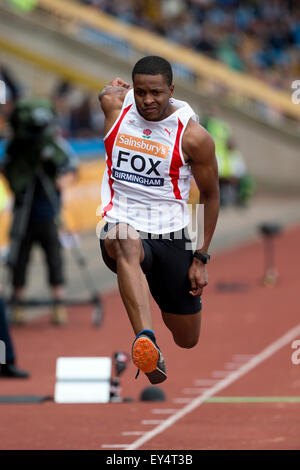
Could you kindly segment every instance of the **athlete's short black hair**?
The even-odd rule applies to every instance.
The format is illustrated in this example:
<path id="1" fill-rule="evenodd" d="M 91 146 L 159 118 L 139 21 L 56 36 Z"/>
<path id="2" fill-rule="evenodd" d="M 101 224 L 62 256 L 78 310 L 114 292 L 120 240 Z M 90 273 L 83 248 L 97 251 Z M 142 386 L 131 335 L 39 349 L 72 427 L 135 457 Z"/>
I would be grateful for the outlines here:
<path id="1" fill-rule="evenodd" d="M 132 80 L 134 80 L 134 76 L 137 74 L 156 75 L 160 74 L 164 76 L 169 87 L 172 85 L 173 78 L 173 74 L 171 66 L 169 62 L 165 59 L 161 57 L 157 56 L 146 56 L 139 60 L 135 65 L 132 72 Z"/>

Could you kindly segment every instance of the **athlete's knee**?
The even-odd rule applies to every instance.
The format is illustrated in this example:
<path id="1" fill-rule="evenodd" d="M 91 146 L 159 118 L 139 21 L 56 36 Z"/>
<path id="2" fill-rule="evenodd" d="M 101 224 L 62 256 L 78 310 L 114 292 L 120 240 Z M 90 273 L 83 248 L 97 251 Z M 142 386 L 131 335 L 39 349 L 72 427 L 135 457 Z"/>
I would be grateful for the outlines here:
<path id="1" fill-rule="evenodd" d="M 109 233 L 105 242 L 106 249 L 109 255 L 117 261 L 124 259 L 134 259 L 139 260 L 141 256 L 141 241 L 139 236 L 137 232 L 131 227 L 126 224 L 119 224 Z"/>
<path id="2" fill-rule="evenodd" d="M 182 348 L 187 349 L 191 349 L 197 345 L 198 344 L 199 336 L 200 335 L 193 335 L 186 337 L 179 337 L 174 335 L 174 340 L 177 345 Z"/>
<path id="3" fill-rule="evenodd" d="M 116 261 L 123 259 L 139 259 L 140 252 L 138 244 L 128 240 L 123 240 L 117 239 L 112 241 L 108 244 L 108 248 L 107 250 L 109 255 L 113 257 Z"/>
<path id="4" fill-rule="evenodd" d="M 176 314 L 170 314 L 162 311 L 162 316 L 165 323 L 168 328 L 171 332 L 173 336 L 174 341 L 180 348 L 190 349 L 196 346 L 198 342 L 200 334 L 201 326 L 201 314 L 200 310 L 197 314 L 184 315 Z"/>

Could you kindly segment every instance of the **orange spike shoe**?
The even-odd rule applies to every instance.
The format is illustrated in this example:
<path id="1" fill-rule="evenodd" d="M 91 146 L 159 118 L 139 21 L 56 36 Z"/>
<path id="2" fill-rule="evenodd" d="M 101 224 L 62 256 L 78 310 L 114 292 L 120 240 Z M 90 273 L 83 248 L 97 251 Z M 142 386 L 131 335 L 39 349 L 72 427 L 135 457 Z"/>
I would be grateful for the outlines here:
<path id="1" fill-rule="evenodd" d="M 138 369 L 137 377 L 140 370 L 146 374 L 151 384 L 157 384 L 162 382 L 167 379 L 166 371 L 165 362 L 160 350 L 153 340 L 145 334 L 142 334 L 137 336 L 132 346 L 132 358 L 133 362 Z"/>

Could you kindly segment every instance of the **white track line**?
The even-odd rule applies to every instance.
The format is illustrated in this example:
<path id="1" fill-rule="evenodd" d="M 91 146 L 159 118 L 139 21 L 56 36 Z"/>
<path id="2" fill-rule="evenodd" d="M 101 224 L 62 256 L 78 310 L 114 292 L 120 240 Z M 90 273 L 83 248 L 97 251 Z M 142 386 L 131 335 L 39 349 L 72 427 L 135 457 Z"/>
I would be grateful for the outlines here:
<path id="1" fill-rule="evenodd" d="M 219 378 L 223 378 L 229 375 L 230 372 L 228 370 L 226 371 L 222 370 L 224 371 L 213 371 L 211 375 L 213 376 L 211 377 Z"/>
<path id="2" fill-rule="evenodd" d="M 184 407 L 172 416 L 168 418 L 163 422 L 127 447 L 126 450 L 133 450 L 137 449 L 150 440 L 170 427 L 180 419 L 185 416 L 203 403 L 207 398 L 212 396 L 227 387 L 270 357 L 283 347 L 292 341 L 296 336 L 300 335 L 300 323 L 271 344 L 258 354 L 253 356 L 248 362 L 244 364 L 237 370 L 232 372 L 226 377 L 201 395 L 197 397 Z"/>
<path id="3" fill-rule="evenodd" d="M 121 449 L 128 448 L 128 444 L 102 444 L 101 448 L 115 449 L 113 448 L 117 449 Z"/>
<path id="4" fill-rule="evenodd" d="M 172 402 L 179 404 L 188 403 L 192 401 L 193 399 L 190 397 L 180 397 L 172 399 Z"/>
<path id="5" fill-rule="evenodd" d="M 225 369 L 230 370 L 238 369 L 236 368 L 241 365 L 239 364 L 241 363 L 234 362 L 229 362 L 225 364 Z"/>
<path id="6" fill-rule="evenodd" d="M 254 357 L 256 355 L 252 354 L 236 354 L 232 356 L 233 361 L 236 362 L 244 362 L 248 361 Z"/>
<path id="7" fill-rule="evenodd" d="M 196 379 L 194 382 L 195 385 L 200 386 L 211 386 L 216 384 L 217 380 L 215 379 Z"/>
<path id="8" fill-rule="evenodd" d="M 198 388 L 200 387 L 196 388 L 192 387 L 190 388 L 184 388 L 183 391 L 184 394 L 189 394 L 194 395 L 198 394 L 203 393 L 211 388 L 202 388 L 204 387 Z"/>
<path id="9" fill-rule="evenodd" d="M 178 412 L 178 408 L 176 409 L 153 409 L 150 411 L 154 414 L 174 414 L 177 410 Z"/>
<path id="10" fill-rule="evenodd" d="M 164 422 L 164 420 L 142 420 L 141 423 L 143 425 L 151 425 L 160 424 Z"/>

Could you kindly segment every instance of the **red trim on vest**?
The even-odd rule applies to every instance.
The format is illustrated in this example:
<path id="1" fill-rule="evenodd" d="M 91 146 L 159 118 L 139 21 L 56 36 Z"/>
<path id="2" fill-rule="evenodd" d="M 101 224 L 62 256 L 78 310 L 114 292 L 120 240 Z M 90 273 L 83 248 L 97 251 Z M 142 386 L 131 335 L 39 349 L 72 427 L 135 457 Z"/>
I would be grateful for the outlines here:
<path id="1" fill-rule="evenodd" d="M 183 128 L 184 127 L 179 118 L 178 120 L 178 127 L 177 132 L 176 139 L 173 151 L 169 175 L 170 175 L 173 186 L 173 191 L 176 199 L 182 199 L 182 198 L 179 187 L 178 186 L 179 172 L 179 168 L 183 165 L 182 160 L 180 155 L 179 146 L 180 139 Z"/>
<path id="2" fill-rule="evenodd" d="M 114 180 L 112 178 L 112 156 L 113 146 L 119 130 L 121 124 L 123 120 L 130 108 L 131 108 L 132 104 L 123 110 L 122 114 L 119 119 L 112 131 L 109 135 L 104 141 L 107 157 L 107 165 L 108 171 L 109 183 L 111 194 L 111 198 L 109 204 L 103 208 L 102 217 L 106 216 L 107 212 L 111 210 L 113 206 L 113 201 L 114 193 L 113 184 Z"/>

